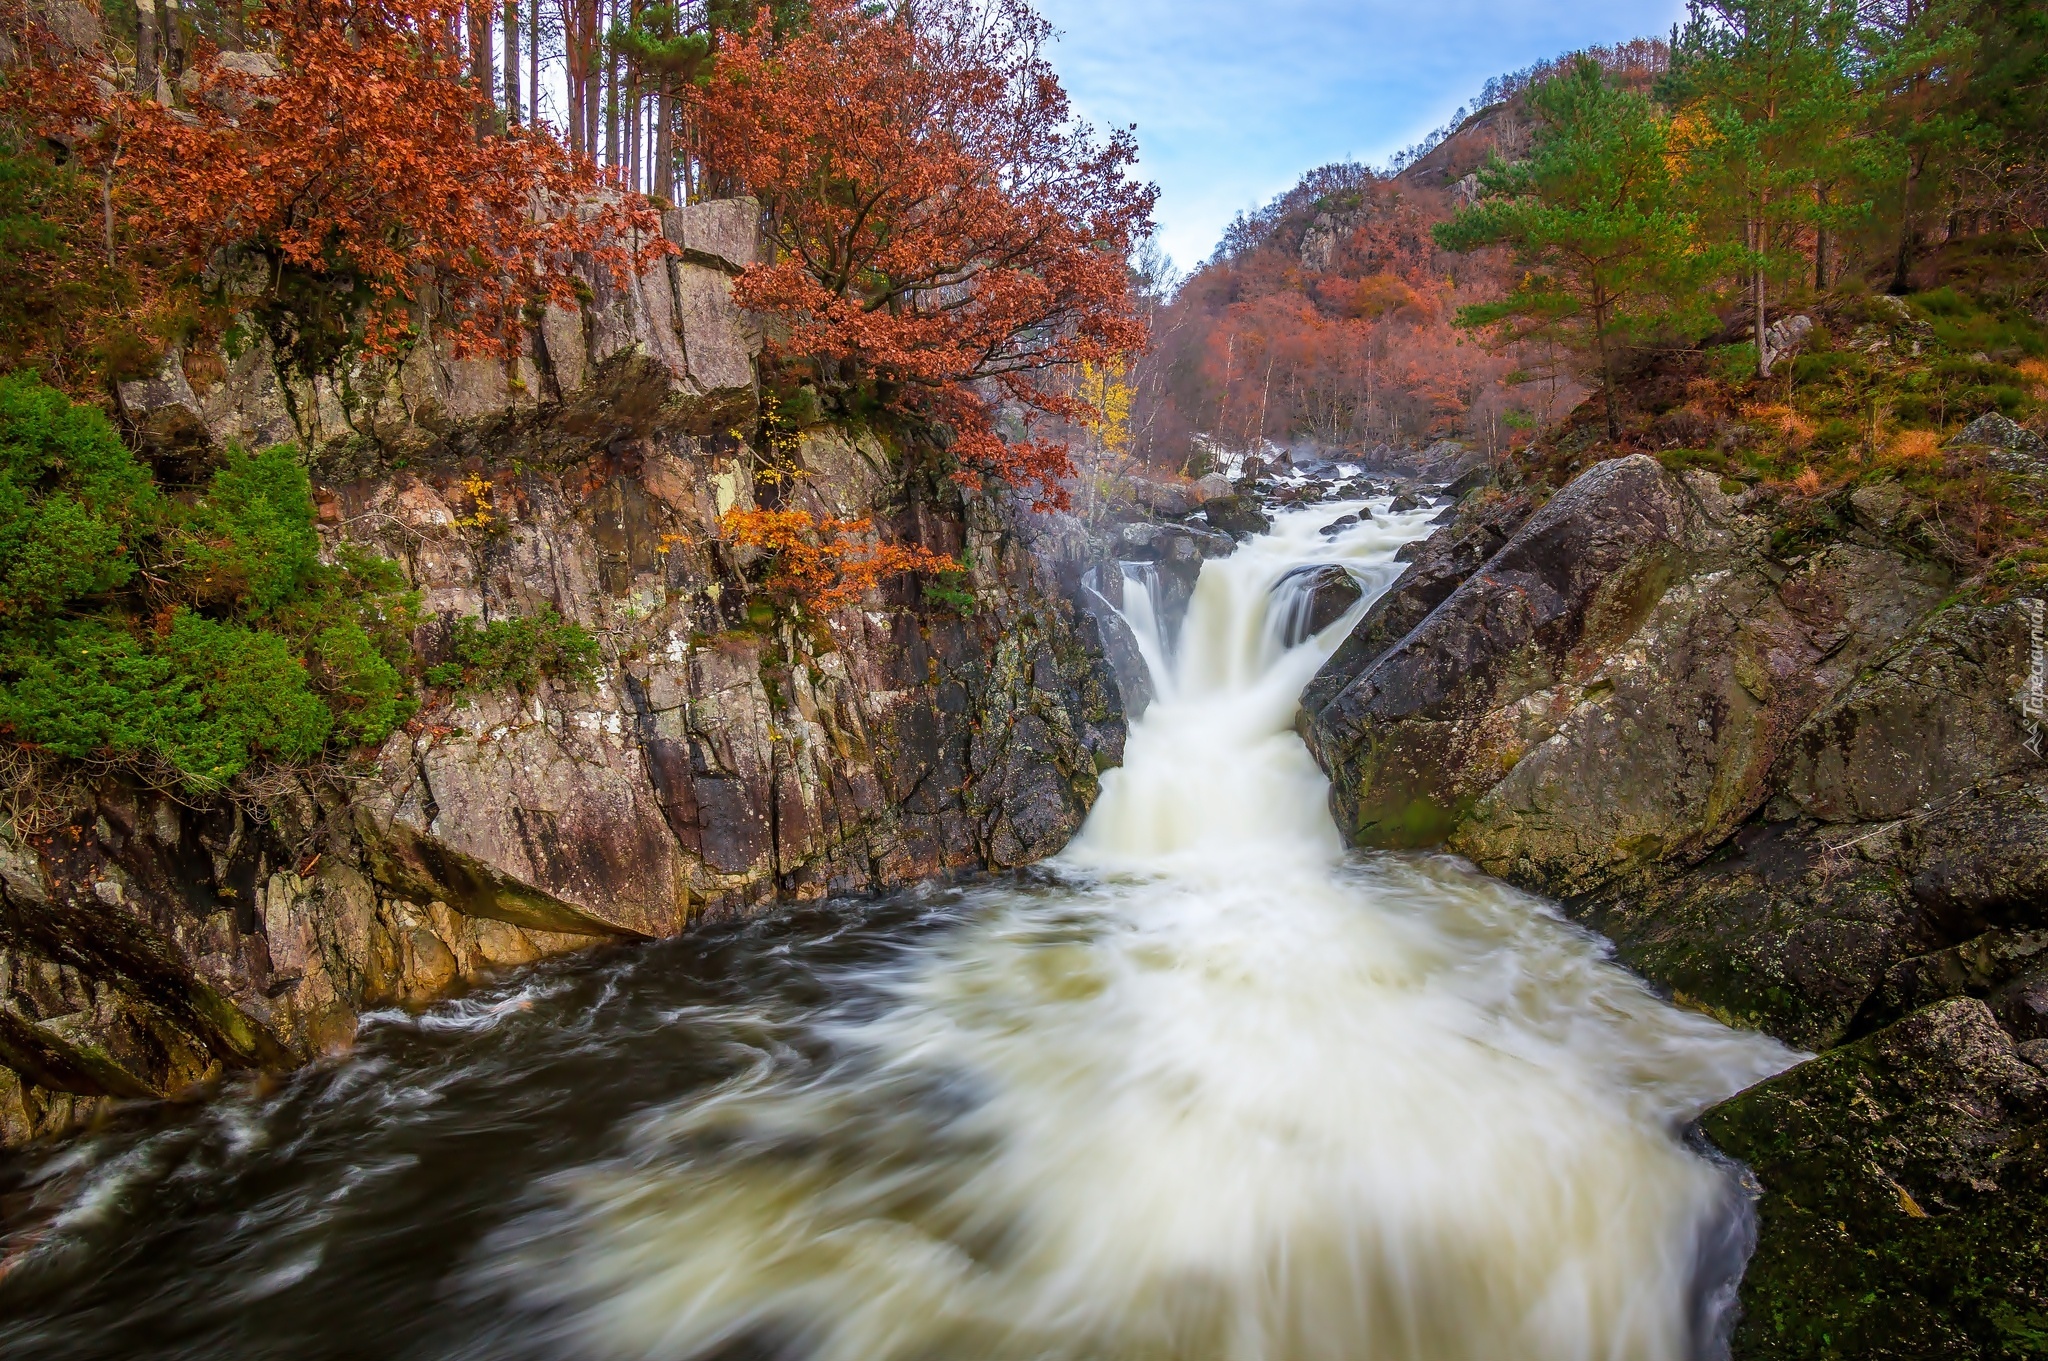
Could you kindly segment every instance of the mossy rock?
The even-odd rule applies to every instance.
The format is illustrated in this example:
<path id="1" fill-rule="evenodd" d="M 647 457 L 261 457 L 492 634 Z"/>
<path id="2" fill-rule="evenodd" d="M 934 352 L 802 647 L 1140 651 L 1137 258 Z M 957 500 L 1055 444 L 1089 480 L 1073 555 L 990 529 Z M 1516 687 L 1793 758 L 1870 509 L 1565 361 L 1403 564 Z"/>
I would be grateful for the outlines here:
<path id="1" fill-rule="evenodd" d="M 1758 1245 L 1743 1282 L 1734 1358 L 2009 1358 L 2048 1355 L 2048 1074 L 2024 1061 L 1982 1001 L 1960 997 L 1928 1007 L 1869 1037 L 1798 1066 L 1708 1111 L 1700 1124 L 1712 1143 L 1749 1165 L 1761 1187 Z"/>

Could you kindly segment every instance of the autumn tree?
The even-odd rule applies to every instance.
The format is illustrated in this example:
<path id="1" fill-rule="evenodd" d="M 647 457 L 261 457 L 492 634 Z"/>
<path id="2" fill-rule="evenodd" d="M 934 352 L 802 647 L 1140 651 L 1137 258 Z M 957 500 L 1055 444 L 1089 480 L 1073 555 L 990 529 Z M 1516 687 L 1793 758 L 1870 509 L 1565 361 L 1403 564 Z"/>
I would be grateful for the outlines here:
<path id="1" fill-rule="evenodd" d="M 268 334 L 280 362 L 304 372 L 326 371 L 353 352 L 389 353 L 414 339 L 428 310 L 456 353 L 508 353 L 522 340 L 524 308 L 545 300 L 574 303 L 571 255 L 592 248 L 623 269 L 622 253 L 602 244 L 626 227 L 654 228 L 653 215 L 620 202 L 595 212 L 571 211 L 590 186 L 551 137 L 492 125 L 490 93 L 473 80 L 457 39 L 462 10 L 436 0 L 271 0 L 255 16 L 278 53 L 274 65 L 209 58 L 192 67 L 190 109 L 177 109 L 100 83 L 88 58 L 13 72 L 4 91 L 8 113 L 70 143 L 73 163 L 103 185 L 107 254 L 123 250 L 220 315 L 247 315 Z"/>
<path id="2" fill-rule="evenodd" d="M 886 577 L 911 572 L 939 573 L 958 570 L 959 562 L 917 545 L 880 542 L 869 519 L 818 518 L 803 510 L 733 510 L 721 518 L 721 529 L 735 545 L 764 550 L 769 561 L 763 584 L 772 596 L 823 615 L 856 603 Z"/>
<path id="3" fill-rule="evenodd" d="M 1666 125 L 1644 95 L 1610 85 L 1597 63 L 1586 58 L 1531 90 L 1528 101 L 1540 124 L 1528 159 L 1510 166 L 1496 162 L 1479 178 L 1484 197 L 1435 230 L 1436 240 L 1447 250 L 1468 251 L 1499 243 L 1508 246 L 1527 271 L 1505 298 L 1463 308 L 1458 319 L 1464 326 L 1492 328 L 1505 339 L 1560 339 L 1582 354 L 1602 382 L 1608 437 L 1620 435 L 1615 392 L 1617 351 L 1631 337 L 1669 326 L 1691 308 L 1692 287 L 1707 263 L 1694 244 L 1694 221 L 1677 199 L 1667 154 Z"/>
<path id="4" fill-rule="evenodd" d="M 927 423 L 965 480 L 987 472 L 1057 503 L 1070 465 L 1058 441 L 999 438 L 994 417 L 1000 403 L 1069 420 L 1082 415 L 1066 377 L 1082 363 L 1109 364 L 1143 344 L 1143 327 L 1132 317 L 1126 264 L 1133 242 L 1147 232 L 1155 191 L 1128 178 L 1136 143 L 1127 131 L 1100 139 L 1077 121 L 1042 51 L 1049 27 L 1020 0 L 958 0 L 879 13 L 852 0 L 820 0 L 802 31 L 778 35 L 767 13 L 723 42 L 711 78 L 687 92 L 707 159 L 761 202 L 776 259 L 749 270 L 736 287 L 742 303 L 781 320 L 773 356 L 846 407 L 865 402 Z"/>

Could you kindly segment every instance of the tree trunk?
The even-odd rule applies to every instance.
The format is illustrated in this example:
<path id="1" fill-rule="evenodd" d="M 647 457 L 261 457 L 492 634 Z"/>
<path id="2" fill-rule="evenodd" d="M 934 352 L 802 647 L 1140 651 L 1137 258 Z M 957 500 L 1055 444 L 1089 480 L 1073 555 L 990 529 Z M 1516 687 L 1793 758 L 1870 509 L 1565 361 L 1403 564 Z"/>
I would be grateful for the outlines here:
<path id="1" fill-rule="evenodd" d="M 174 91 L 185 69 L 185 52 L 180 0 L 164 0 L 158 12 L 165 78 Z"/>
<path id="2" fill-rule="evenodd" d="M 1607 435 L 1610 442 L 1619 442 L 1619 427 L 1616 403 L 1616 384 L 1612 366 L 1611 352 L 1606 333 L 1604 309 L 1595 309 L 1595 335 L 1602 376 L 1603 392 L 1603 405 Z"/>
<path id="3" fill-rule="evenodd" d="M 643 176 L 643 112 L 644 96 L 637 71 L 629 66 L 627 72 L 625 111 L 625 136 L 627 151 L 627 179 L 634 192 L 645 192 L 645 182 Z"/>
<path id="4" fill-rule="evenodd" d="M 1758 355 L 1758 378 L 1769 378 L 1771 369 L 1771 359 L 1766 332 L 1766 306 L 1764 272 L 1760 264 L 1753 268 L 1752 279 L 1754 336 Z"/>
<path id="5" fill-rule="evenodd" d="M 158 21 L 154 0 L 136 0 L 137 29 L 134 89 L 137 95 L 155 97 L 158 87 L 160 64 L 160 51 Z"/>
<path id="6" fill-rule="evenodd" d="M 520 39 L 519 15 L 521 0 L 505 0 L 503 23 L 503 39 L 505 58 L 504 85 L 504 103 L 508 128 L 521 125 Z"/>
<path id="7" fill-rule="evenodd" d="M 642 105 L 644 96 L 637 64 L 623 60 L 621 66 L 623 95 L 621 112 L 625 170 L 627 183 L 634 192 L 644 192 L 645 184 L 642 178 Z M 626 0 L 626 22 L 629 27 L 636 27 L 642 0 Z"/>
<path id="8" fill-rule="evenodd" d="M 1913 241 L 1913 195 L 1923 163 L 1921 158 L 1909 158 L 1909 170 L 1903 187 L 1899 236 L 1896 251 L 1894 274 L 1887 291 L 1895 295 L 1902 295 L 1910 291 L 1910 271 Z"/>
<path id="9" fill-rule="evenodd" d="M 604 107 L 606 163 L 615 168 L 621 164 L 620 146 L 621 76 L 618 54 L 607 47 L 604 56 L 605 80 L 605 96 Z M 616 22 L 616 4 L 611 18 Z"/>
<path id="10" fill-rule="evenodd" d="M 588 151 L 587 118 L 589 71 L 583 24 L 584 0 L 559 0 L 562 23 L 562 45 L 568 106 L 566 113 L 566 132 L 571 155 L 582 156 Z"/>
<path id="11" fill-rule="evenodd" d="M 657 95 L 653 179 L 655 197 L 669 203 L 674 203 L 674 177 L 673 112 L 671 88 L 672 76 L 665 71 L 661 77 Z"/>
<path id="12" fill-rule="evenodd" d="M 490 0 L 470 0 L 468 8 L 468 25 L 472 76 L 485 101 L 495 104 L 494 17 Z M 480 132 L 488 130 L 489 112 L 479 112 Z"/>
<path id="13" fill-rule="evenodd" d="M 1826 185 L 1816 184 L 1816 202 L 1821 211 L 1815 225 L 1814 270 L 1814 286 L 1817 292 L 1826 290 L 1828 284 L 1827 256 L 1829 236 L 1825 223 L 1825 211 L 1828 205 L 1829 192 Z"/>
<path id="14" fill-rule="evenodd" d="M 602 98 L 602 73 L 599 63 L 599 0 L 578 0 L 582 64 L 585 77 L 583 86 L 584 108 L 584 147 L 593 160 L 598 157 Z"/>

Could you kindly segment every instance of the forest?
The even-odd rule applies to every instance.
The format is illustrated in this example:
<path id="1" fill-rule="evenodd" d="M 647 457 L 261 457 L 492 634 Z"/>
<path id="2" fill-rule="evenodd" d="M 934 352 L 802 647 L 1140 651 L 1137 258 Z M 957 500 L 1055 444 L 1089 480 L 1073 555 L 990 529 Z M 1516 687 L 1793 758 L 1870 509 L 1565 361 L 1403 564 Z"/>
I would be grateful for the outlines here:
<path id="1" fill-rule="evenodd" d="M 1804 0 L 1699 0 L 1669 36 L 1574 52 L 1492 80 L 1460 117 L 1380 170 L 1352 163 L 1321 167 L 1259 212 L 1243 214 L 1162 312 L 1138 381 L 1138 434 L 1156 463 L 1186 462 L 1198 430 L 1233 448 L 1308 438 L 1333 446 L 1460 437 L 1494 454 L 1527 443 L 1593 393 L 1607 441 L 1667 442 L 1630 421 L 1702 422 L 1748 402 L 1827 426 L 1815 456 L 1854 442 L 1816 389 L 1855 365 L 1819 351 L 1875 298 L 1898 297 L 1941 336 L 1948 366 L 1877 395 L 1880 415 L 1862 409 L 1866 452 L 1919 443 L 1991 409 L 2024 418 L 2039 399 L 2048 190 L 2048 13 L 2017 0 L 1881 3 Z M 1699 372 L 1689 417 L 1635 408 L 1630 391 L 1686 354 Z M 1797 374 L 1780 364 L 1783 318 L 1822 321 Z"/>

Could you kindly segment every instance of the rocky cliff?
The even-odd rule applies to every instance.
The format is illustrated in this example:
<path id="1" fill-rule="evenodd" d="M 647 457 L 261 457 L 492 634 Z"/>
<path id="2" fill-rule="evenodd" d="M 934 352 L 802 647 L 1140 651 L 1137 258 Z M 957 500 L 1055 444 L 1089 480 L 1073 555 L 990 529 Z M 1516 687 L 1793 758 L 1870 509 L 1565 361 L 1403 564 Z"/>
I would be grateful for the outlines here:
<path id="1" fill-rule="evenodd" d="M 2048 1160 L 2048 775 L 2038 723 L 2048 656 L 2041 600 L 1965 588 L 1937 517 L 1894 482 L 1836 492 L 1829 516 L 1788 523 L 1765 494 L 1637 455 L 1595 464 L 1545 502 L 1493 488 L 1471 494 L 1308 689 L 1302 723 L 1347 834 L 1359 845 L 1447 848 L 1514 882 L 1561 899 L 1570 914 L 1613 939 L 1619 958 L 1683 1003 L 1824 1053 L 1708 1114 L 1706 1134 L 1754 1168 L 1761 1185 L 1761 1244 L 1745 1285 L 1737 1356 L 1998 1356 L 2022 1354 L 2048 1336 Z M 2021 431 L 1986 426 L 2016 496 L 2048 494 L 2048 468 Z"/>
<path id="2" fill-rule="evenodd" d="M 399 360 L 307 382 L 280 374 L 260 345 L 236 354 L 172 354 L 155 380 L 122 387 L 123 419 L 160 465 L 202 465 L 223 443 L 299 442 L 312 472 L 324 545 L 392 558 L 422 597 L 421 654 L 438 656 L 454 621 L 558 614 L 598 637 L 603 661 L 588 685 L 548 681 L 465 694 L 429 689 L 421 712 L 374 755 L 313 770 L 280 771 L 209 803 L 113 777 L 78 784 L 68 805 L 0 831 L 0 1143 L 67 1129 L 122 1099 L 173 1096 L 231 1071 L 282 1068 L 347 1043 L 364 1009 L 428 999 L 483 971 L 605 941 L 674 934 L 703 917 L 751 910 L 778 899 L 865 892 L 936 874 L 1020 865 L 1059 849 L 1093 801 L 1099 770 L 1120 760 L 1123 712 L 1091 620 L 1070 602 L 1098 547 L 1075 521 L 944 488 L 911 494 L 885 435 L 819 422 L 770 442 L 760 433 L 753 324 L 732 305 L 729 278 L 755 258 L 755 209 L 741 200 L 673 210 L 663 228 L 681 252 L 624 285 L 593 266 L 581 310 L 551 309 L 515 362 L 455 360 L 430 340 Z M 869 517 L 890 536 L 960 557 L 966 573 L 940 594 L 903 580 L 828 618 L 771 608 L 748 589 L 749 554 L 720 539 L 719 516 L 759 493 L 820 516 Z"/>

